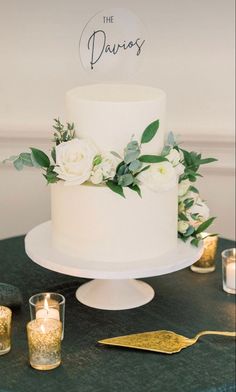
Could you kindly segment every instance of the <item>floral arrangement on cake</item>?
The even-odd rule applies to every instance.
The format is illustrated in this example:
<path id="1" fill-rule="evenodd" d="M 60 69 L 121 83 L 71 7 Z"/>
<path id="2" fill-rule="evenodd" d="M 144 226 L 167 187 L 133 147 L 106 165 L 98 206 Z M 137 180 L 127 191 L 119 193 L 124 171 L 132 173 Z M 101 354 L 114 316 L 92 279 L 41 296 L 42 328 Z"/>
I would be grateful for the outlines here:
<path id="1" fill-rule="evenodd" d="M 124 189 L 128 188 L 142 197 L 141 186 L 145 186 L 157 192 L 167 190 L 175 184 L 178 178 L 178 237 L 184 241 L 190 240 L 193 245 L 198 246 L 201 239 L 201 233 L 209 227 L 215 218 L 209 218 L 209 210 L 205 202 L 201 199 L 197 188 L 193 185 L 200 175 L 199 170 L 200 165 L 216 162 L 216 158 L 202 158 L 201 154 L 184 150 L 178 145 L 172 132 L 168 136 L 167 142 L 160 155 L 142 155 L 142 145 L 150 142 L 155 136 L 159 127 L 159 120 L 154 121 L 146 127 L 142 134 L 140 142 L 132 138 L 124 149 L 123 154 L 112 151 L 100 151 L 96 145 L 90 140 L 78 138 L 75 133 L 74 124 L 67 123 L 66 127 L 58 119 L 54 119 L 54 143 L 49 156 L 39 149 L 31 148 L 31 152 L 23 152 L 17 156 L 13 156 L 3 162 L 11 161 L 17 170 L 21 170 L 26 166 L 40 167 L 43 171 L 43 175 L 49 185 L 63 180 L 66 186 L 78 185 L 88 183 L 98 186 L 105 185 L 120 196 L 125 197 Z"/>

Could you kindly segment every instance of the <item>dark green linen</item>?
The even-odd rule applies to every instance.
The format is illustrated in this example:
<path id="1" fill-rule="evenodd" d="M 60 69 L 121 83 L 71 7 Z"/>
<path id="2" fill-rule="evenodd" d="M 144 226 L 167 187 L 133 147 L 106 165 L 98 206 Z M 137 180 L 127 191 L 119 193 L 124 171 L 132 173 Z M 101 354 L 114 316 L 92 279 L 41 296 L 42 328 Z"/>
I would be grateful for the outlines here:
<path id="1" fill-rule="evenodd" d="M 148 304 L 139 308 L 122 311 L 106 311 L 93 309 L 80 304 L 74 296 L 76 288 L 85 281 L 50 271 L 35 264 L 25 254 L 23 236 L 0 241 L 0 282 L 13 284 L 19 288 L 23 295 L 25 305 L 14 311 L 13 318 L 12 349 L 10 353 L 0 357 L 0 392 L 95 392 L 137 392 L 141 391 L 158 392 L 235 392 L 235 347 L 233 338 L 212 335 L 201 338 L 197 344 L 177 354 L 171 355 L 100 346 L 95 343 L 100 339 L 139 332 L 166 329 L 191 337 L 201 330 L 220 330 L 233 331 L 235 327 L 235 297 L 222 291 L 222 282 L 220 252 L 224 249 L 234 246 L 232 241 L 221 239 L 219 245 L 216 272 L 204 275 L 196 274 L 187 269 L 163 276 L 146 279 L 156 291 L 156 297 Z M 58 291 L 66 296 L 65 338 L 62 347 L 62 365 L 57 369 L 46 372 L 39 372 L 29 367 L 26 334 L 26 324 L 29 320 L 28 300 L 31 295 L 44 291 Z"/>

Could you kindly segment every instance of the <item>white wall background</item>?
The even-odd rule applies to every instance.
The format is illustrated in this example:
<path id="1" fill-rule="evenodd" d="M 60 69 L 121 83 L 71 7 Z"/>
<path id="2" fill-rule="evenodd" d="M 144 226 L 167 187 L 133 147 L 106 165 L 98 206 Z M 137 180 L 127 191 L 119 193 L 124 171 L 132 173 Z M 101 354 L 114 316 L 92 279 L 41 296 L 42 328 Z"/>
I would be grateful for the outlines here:
<path id="1" fill-rule="evenodd" d="M 148 29 L 150 47 L 147 52 L 144 66 L 139 73 L 130 78 L 130 82 L 134 82 L 159 87 L 166 91 L 168 96 L 168 128 L 181 135 L 186 142 L 185 146 L 219 158 L 219 162 L 204 170 L 205 178 L 200 181 L 200 188 L 211 209 L 212 215 L 217 215 L 218 219 L 213 230 L 226 237 L 234 238 L 234 222 L 233 218 L 234 200 L 234 146 L 233 142 L 234 132 L 234 0 L 106 0 L 40 0 L 0 0 L 0 160 L 17 152 L 21 152 L 29 146 L 48 147 L 48 141 L 51 137 L 51 129 L 52 119 L 57 116 L 64 118 L 64 97 L 67 90 L 81 84 L 90 83 L 89 78 L 81 67 L 78 55 L 78 43 L 83 28 L 88 20 L 97 12 L 108 7 L 127 7 L 139 16 Z M 0 238 L 21 234 L 26 232 L 35 225 L 49 218 L 49 191 L 40 175 L 31 169 L 19 173 L 10 167 L 0 164 Z"/>

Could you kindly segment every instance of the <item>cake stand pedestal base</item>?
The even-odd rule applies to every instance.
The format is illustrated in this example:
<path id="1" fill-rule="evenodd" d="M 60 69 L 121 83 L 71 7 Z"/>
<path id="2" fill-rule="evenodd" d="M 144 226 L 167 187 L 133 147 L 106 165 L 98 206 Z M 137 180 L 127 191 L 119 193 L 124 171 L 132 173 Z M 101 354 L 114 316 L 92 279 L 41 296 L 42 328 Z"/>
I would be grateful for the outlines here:
<path id="1" fill-rule="evenodd" d="M 82 303 L 90 307 L 107 310 L 120 310 L 129 309 L 141 306 L 151 301 L 155 294 L 151 286 L 144 282 L 133 279 L 116 280 L 96 279 L 84 284 L 76 290 L 76 298 Z"/>
<path id="2" fill-rule="evenodd" d="M 140 260 L 135 262 L 129 261 L 117 262 L 91 261 L 69 256 L 59 250 L 53 246 L 51 221 L 39 225 L 30 231 L 25 238 L 25 249 L 28 256 L 35 262 L 45 268 L 68 275 L 91 279 L 95 279 L 79 287 L 76 293 L 76 297 L 81 303 L 94 308 L 110 310 L 114 310 L 129 309 L 141 306 L 151 301 L 154 296 L 154 291 L 147 283 L 137 280 L 141 278 L 157 276 L 177 271 L 187 267 L 194 263 L 201 257 L 203 250 L 202 244 L 199 248 L 192 246 L 189 242 L 185 243 L 179 240 L 175 249 L 168 252 L 153 259 Z"/>

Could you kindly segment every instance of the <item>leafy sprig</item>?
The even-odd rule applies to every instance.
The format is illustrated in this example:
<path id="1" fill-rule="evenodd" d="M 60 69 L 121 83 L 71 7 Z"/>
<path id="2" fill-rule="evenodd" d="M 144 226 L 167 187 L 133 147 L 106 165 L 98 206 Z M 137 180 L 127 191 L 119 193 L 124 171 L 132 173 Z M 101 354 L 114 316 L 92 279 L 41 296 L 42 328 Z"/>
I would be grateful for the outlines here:
<path id="1" fill-rule="evenodd" d="M 185 234 L 178 232 L 178 238 L 185 242 L 190 239 L 190 243 L 195 246 L 198 247 L 199 244 L 202 240 L 202 233 L 209 228 L 209 227 L 213 222 L 216 218 L 217 217 L 212 217 L 202 223 L 196 228 L 195 228 L 192 226 L 190 226 L 186 232 Z M 182 218 L 182 214 L 180 214 L 179 217 Z M 183 220 L 185 219 L 180 219 Z"/>
<path id="2" fill-rule="evenodd" d="M 211 217 L 196 227 L 192 224 L 189 219 L 182 210 L 182 203 L 186 212 L 193 206 L 195 202 L 194 198 L 189 197 L 184 200 L 184 202 L 180 202 L 181 208 L 179 208 L 178 220 L 188 222 L 189 226 L 186 232 L 182 233 L 178 232 L 178 237 L 182 240 L 186 242 L 189 238 L 192 245 L 197 246 L 202 239 L 202 233 L 212 224 L 216 217 Z M 197 153 L 193 151 L 190 152 L 183 149 L 179 148 L 183 155 L 183 159 L 181 162 L 185 167 L 184 172 L 179 179 L 179 184 L 181 181 L 188 180 L 193 183 L 197 181 L 197 177 L 202 177 L 202 175 L 198 172 L 201 165 L 212 163 L 218 160 L 214 158 L 202 158 L 202 154 Z M 191 219 L 196 222 L 199 221 L 200 217 L 198 213 L 190 214 Z M 199 195 L 199 192 L 197 188 L 191 184 L 188 190 L 189 191 Z"/>
<path id="3" fill-rule="evenodd" d="M 34 148 L 30 148 L 31 152 L 32 153 L 26 152 L 20 153 L 19 155 L 10 157 L 10 158 L 4 160 L 3 163 L 5 163 L 8 161 L 12 162 L 15 168 L 19 171 L 23 170 L 24 166 L 28 167 L 32 167 L 41 168 L 46 172 L 42 175 L 47 179 L 47 183 L 54 183 L 60 180 L 59 179 L 57 175 L 57 173 L 53 170 L 55 169 L 55 165 L 50 163 L 50 160 L 48 156 L 42 151 L 38 149 Z"/>
<path id="4" fill-rule="evenodd" d="M 75 134 L 74 123 L 67 123 L 66 127 L 60 122 L 59 117 L 58 119 L 54 119 L 54 123 L 53 127 L 55 131 L 54 134 L 54 142 L 58 145 L 61 143 L 69 141 L 75 138 Z"/>
<path id="5" fill-rule="evenodd" d="M 115 177 L 111 180 L 107 181 L 106 184 L 111 190 L 123 197 L 125 197 L 123 188 L 127 187 L 137 193 L 141 198 L 141 190 L 139 186 L 139 182 L 137 176 L 143 171 L 148 169 L 150 165 L 143 165 L 146 163 L 154 163 L 166 161 L 168 160 L 164 157 L 155 155 L 140 155 L 141 153 L 142 144 L 148 143 L 153 139 L 157 132 L 159 128 L 159 119 L 150 124 L 146 127 L 142 134 L 140 143 L 135 140 L 131 140 L 128 144 L 124 150 L 124 157 L 117 167 Z"/>
<path id="6" fill-rule="evenodd" d="M 184 160 L 183 158 L 183 163 L 185 167 L 185 169 L 184 173 L 180 176 L 179 181 L 180 182 L 186 179 L 189 179 L 189 181 L 194 182 L 197 180 L 197 177 L 202 177 L 202 176 L 198 171 L 201 165 L 205 164 L 209 164 L 218 160 L 214 158 L 202 158 L 202 154 L 201 153 L 197 153 L 193 151 L 190 152 L 186 150 L 180 148 L 180 150 L 183 154 Z"/>

